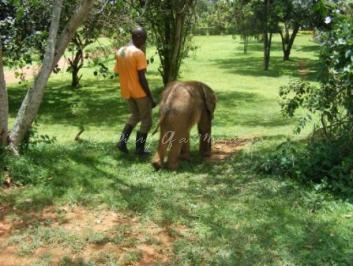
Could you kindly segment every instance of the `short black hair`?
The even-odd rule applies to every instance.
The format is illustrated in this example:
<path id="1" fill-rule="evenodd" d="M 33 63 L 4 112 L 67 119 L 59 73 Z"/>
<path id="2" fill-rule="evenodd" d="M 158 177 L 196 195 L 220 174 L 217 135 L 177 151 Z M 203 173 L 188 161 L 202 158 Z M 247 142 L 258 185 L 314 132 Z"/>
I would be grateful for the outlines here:
<path id="1" fill-rule="evenodd" d="M 145 30 L 143 29 L 145 28 L 140 27 L 136 27 L 136 28 L 132 30 L 131 34 L 133 39 L 137 38 L 140 39 L 145 39 L 147 38 L 147 34 Z"/>

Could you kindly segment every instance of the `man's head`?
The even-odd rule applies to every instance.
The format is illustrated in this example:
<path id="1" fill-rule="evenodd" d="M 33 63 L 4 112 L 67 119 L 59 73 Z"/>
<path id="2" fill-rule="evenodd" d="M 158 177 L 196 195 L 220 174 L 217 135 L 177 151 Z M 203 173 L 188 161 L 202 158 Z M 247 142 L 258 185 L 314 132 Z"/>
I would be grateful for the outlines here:
<path id="1" fill-rule="evenodd" d="M 147 38 L 147 34 L 145 30 L 141 27 L 136 27 L 132 32 L 132 41 L 135 46 L 139 48 L 141 48 L 143 47 L 145 43 Z"/>

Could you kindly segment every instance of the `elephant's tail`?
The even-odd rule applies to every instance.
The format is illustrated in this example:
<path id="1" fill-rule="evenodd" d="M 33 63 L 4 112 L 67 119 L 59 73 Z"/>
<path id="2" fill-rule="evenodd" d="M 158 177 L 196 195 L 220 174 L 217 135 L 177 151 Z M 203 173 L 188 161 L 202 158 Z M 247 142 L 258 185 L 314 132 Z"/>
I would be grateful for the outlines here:
<path id="1" fill-rule="evenodd" d="M 155 135 L 158 130 L 160 126 L 160 121 L 159 121 L 156 127 L 152 133 L 152 136 Z"/>
<path id="2" fill-rule="evenodd" d="M 156 127 L 152 133 L 152 137 L 159 129 L 161 124 L 165 118 L 167 114 L 169 111 L 170 110 L 166 110 L 162 111 L 161 109 L 161 114 L 160 118 Z"/>
<path id="3" fill-rule="evenodd" d="M 170 83 L 169 92 L 166 97 L 164 101 L 160 104 L 160 118 L 156 127 L 152 134 L 153 135 L 157 132 L 161 124 L 169 113 L 170 113 L 171 109 L 170 108 L 172 100 L 173 102 L 174 95 L 176 91 L 176 87 L 174 83 Z"/>

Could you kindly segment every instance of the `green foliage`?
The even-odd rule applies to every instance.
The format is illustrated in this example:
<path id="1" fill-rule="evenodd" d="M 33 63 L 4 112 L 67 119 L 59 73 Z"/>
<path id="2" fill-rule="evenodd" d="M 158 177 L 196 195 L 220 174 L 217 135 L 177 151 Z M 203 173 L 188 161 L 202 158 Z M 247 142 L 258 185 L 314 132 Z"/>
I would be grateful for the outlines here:
<path id="1" fill-rule="evenodd" d="M 197 1 L 196 8 L 197 22 L 193 33 L 197 35 L 211 35 L 234 34 L 234 28 L 232 20 L 232 3 L 229 1 L 210 1 L 205 0 L 201 1 Z"/>
<path id="2" fill-rule="evenodd" d="M 0 6 L 1 11 L 0 20 L 0 26 L 1 40 L 4 52 L 5 65 L 10 66 L 23 66 L 32 63 L 34 52 L 44 53 L 45 43 L 47 36 L 47 28 L 49 24 L 50 15 L 51 1 L 36 1 L 34 0 L 22 2 L 24 1 L 9 0 L 11 1 L 1 1 Z"/>
<path id="3" fill-rule="evenodd" d="M 91 59 L 99 66 L 98 70 L 94 72 L 94 75 L 100 74 L 104 77 L 111 76 L 112 73 L 109 73 L 107 68 L 102 61 L 107 59 L 106 55 L 111 53 L 112 48 L 111 45 L 107 47 L 97 42 L 98 39 L 105 36 L 110 38 L 114 38 L 117 47 L 126 44 L 130 38 L 129 33 L 134 24 L 133 17 L 126 14 L 132 14 L 132 8 L 124 1 L 109 1 L 105 3 L 97 3 L 84 23 L 76 32 L 68 49 L 72 54 L 68 61 L 69 61 L 70 67 L 66 70 L 72 73 L 72 88 L 76 88 L 80 87 L 80 80 L 83 75 L 79 76 L 79 70 L 83 67 L 85 59 L 92 57 Z M 95 42 L 101 45 L 95 45 L 95 50 L 85 49 L 91 44 L 96 43 Z M 103 53 L 105 56 L 101 56 Z"/>
<path id="4" fill-rule="evenodd" d="M 160 68 L 158 69 L 163 79 L 163 84 L 176 80 L 179 76 L 179 72 L 182 61 L 188 54 L 190 46 L 190 37 L 191 31 L 195 23 L 194 19 L 195 15 L 194 12 L 195 0 L 180 0 L 170 1 L 153 0 L 149 1 L 146 1 L 145 12 L 143 17 L 153 34 L 153 35 L 160 60 Z"/>
<path id="5" fill-rule="evenodd" d="M 56 142 L 56 137 L 51 137 L 45 134 L 43 135 L 38 133 L 38 123 L 35 121 L 29 130 L 27 131 L 25 136 L 22 142 L 20 148 L 22 153 L 23 152 L 29 150 L 32 145 L 32 147 L 34 146 L 42 144 L 52 144 Z"/>
<path id="6" fill-rule="evenodd" d="M 321 59 L 323 66 L 320 86 L 318 87 L 302 81 L 295 81 L 286 86 L 282 87 L 280 91 L 282 111 L 291 117 L 300 108 L 304 108 L 308 113 L 302 118 L 297 131 L 300 132 L 311 118 L 316 115 L 319 117 L 319 125 L 316 126 L 311 139 L 304 152 L 294 154 L 295 146 L 289 145 L 290 149 L 280 149 L 270 160 L 270 170 L 275 164 L 279 165 L 278 170 L 282 173 L 308 181 L 321 182 L 333 191 L 343 193 L 347 195 L 352 195 L 353 175 L 353 92 L 353 41 L 353 18 L 347 6 L 344 12 L 338 9 L 335 16 L 327 18 L 327 25 L 332 23 L 330 31 L 321 33 Z M 295 158 L 296 163 L 286 164 L 289 158 Z"/>
<path id="7" fill-rule="evenodd" d="M 288 141 L 280 145 L 267 157 L 259 161 L 256 167 L 269 174 L 274 174 L 294 178 L 302 182 L 310 184 L 315 183 L 317 189 L 330 191 L 337 195 L 343 196 L 348 198 L 352 198 L 353 192 L 353 156 L 344 139 L 330 141 L 324 138 L 319 140 L 312 139 L 310 142 L 305 144 Z"/>
<path id="8" fill-rule="evenodd" d="M 289 115 L 292 116 L 299 107 L 303 107 L 314 113 L 318 113 L 321 121 L 321 126 L 329 137 L 341 137 L 343 133 L 348 137 L 352 131 L 353 119 L 353 90 L 352 86 L 353 82 L 353 66 L 351 58 L 353 54 L 353 45 L 352 40 L 353 34 L 352 17 L 338 14 L 336 17 L 332 18 L 335 22 L 331 31 L 321 33 L 321 42 L 322 46 L 321 53 L 321 59 L 324 67 L 321 74 L 322 79 L 320 87 L 316 88 L 308 83 L 299 81 L 293 82 L 287 86 L 281 88 L 280 93 L 284 101 L 282 103 L 282 110 Z"/>

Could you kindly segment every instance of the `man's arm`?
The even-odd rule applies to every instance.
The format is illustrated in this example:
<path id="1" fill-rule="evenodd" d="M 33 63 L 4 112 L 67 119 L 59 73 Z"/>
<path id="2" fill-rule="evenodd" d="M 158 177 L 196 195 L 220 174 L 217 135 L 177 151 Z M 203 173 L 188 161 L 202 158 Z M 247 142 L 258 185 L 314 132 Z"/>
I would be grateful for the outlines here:
<path id="1" fill-rule="evenodd" d="M 152 104 L 152 108 L 156 106 L 156 103 L 149 88 L 148 82 L 145 75 L 146 69 L 142 69 L 144 70 L 138 70 L 138 76 L 140 84 L 147 96 L 148 97 L 150 98 Z"/>

